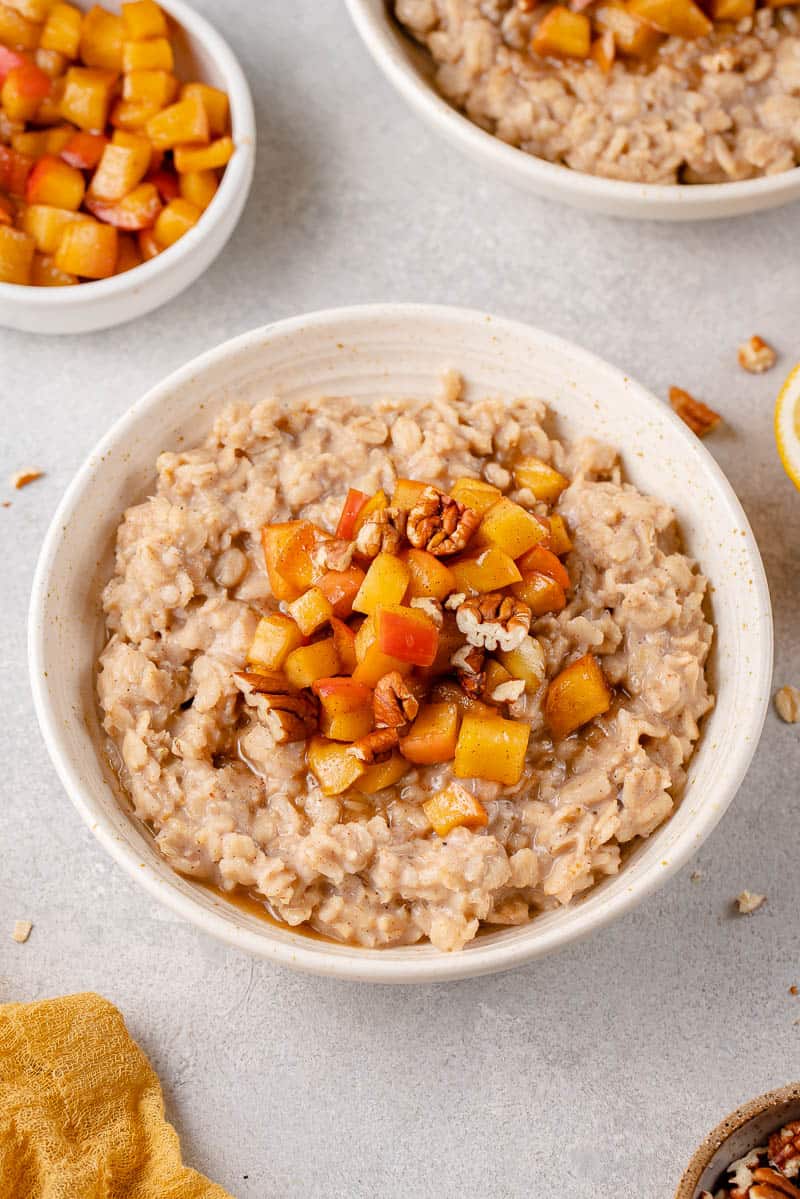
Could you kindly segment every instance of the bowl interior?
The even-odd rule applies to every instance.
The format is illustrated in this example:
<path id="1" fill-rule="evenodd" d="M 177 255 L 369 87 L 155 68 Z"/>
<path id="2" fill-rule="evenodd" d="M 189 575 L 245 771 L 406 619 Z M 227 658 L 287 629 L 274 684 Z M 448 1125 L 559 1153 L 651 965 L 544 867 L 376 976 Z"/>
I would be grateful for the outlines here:
<path id="1" fill-rule="evenodd" d="M 764 1145 L 772 1134 L 788 1123 L 800 1119 L 800 1084 L 794 1084 L 749 1101 L 725 1119 L 705 1139 L 696 1152 L 678 1188 L 675 1199 L 698 1199 L 704 1190 L 714 1194 L 724 1178 L 727 1167 L 744 1156 L 754 1148 Z"/>
<path id="2" fill-rule="evenodd" d="M 287 321 L 241 337 L 191 363 L 135 405 L 99 446 L 76 479 L 57 514 L 42 553 L 31 606 L 31 669 L 36 702 L 49 747 L 70 796 L 114 856 L 165 902 L 217 934 L 253 951 L 317 971 L 388 980 L 468 975 L 511 966 L 582 935 L 629 906 L 685 861 L 716 823 L 736 790 L 756 745 L 768 699 L 771 668 L 771 619 L 759 553 L 738 503 L 711 456 L 666 407 L 624 375 L 568 343 L 524 326 L 460 310 L 397 305 L 343 310 Z M 697 557 L 714 585 L 716 705 L 691 764 L 685 797 L 670 821 L 631 855 L 624 870 L 570 908 L 542 915 L 528 925 L 482 935 L 459 955 L 444 955 L 428 946 L 376 951 L 332 945 L 266 923 L 172 873 L 118 799 L 102 750 L 94 696 L 94 663 L 102 635 L 98 590 L 110 571 L 114 532 L 124 508 L 148 495 L 159 451 L 200 441 L 222 405 L 235 398 L 253 401 L 273 391 L 291 402 L 322 394 L 359 396 L 367 403 L 378 395 L 430 397 L 436 393 L 443 369 L 460 369 L 467 380 L 467 403 L 472 397 L 536 395 L 552 405 L 556 430 L 567 438 L 590 434 L 620 447 L 630 481 L 675 505 L 690 553 Z"/>

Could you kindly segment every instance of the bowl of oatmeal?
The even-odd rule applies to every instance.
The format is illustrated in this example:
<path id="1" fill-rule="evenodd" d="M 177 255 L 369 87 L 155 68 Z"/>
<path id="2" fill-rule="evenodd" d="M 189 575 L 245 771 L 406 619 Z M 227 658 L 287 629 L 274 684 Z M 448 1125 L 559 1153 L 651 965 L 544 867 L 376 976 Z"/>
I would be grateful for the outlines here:
<path id="1" fill-rule="evenodd" d="M 693 1156 L 676 1191 L 675 1199 L 798 1199 L 800 1195 L 800 1084 L 794 1083 L 757 1097 L 740 1106 L 707 1135 Z"/>
<path id="2" fill-rule="evenodd" d="M 351 15 L 368 49 L 389 80 L 424 119 L 460 149 L 512 183 L 579 207 L 622 217 L 683 220 L 730 216 L 785 204 L 800 195 L 800 13 L 796 6 L 721 0 L 700 7 L 691 0 L 616 0 L 556 5 L 518 0 L 348 0 Z"/>
<path id="3" fill-rule="evenodd" d="M 772 616 L 759 554 L 741 508 L 711 456 L 675 415 L 626 376 L 570 344 L 525 326 L 471 311 L 389 304 L 319 313 L 256 330 L 204 355 L 154 389 L 111 430 L 70 487 L 42 551 L 30 609 L 30 671 L 42 729 L 66 789 L 103 844 L 154 896 L 207 931 L 252 952 L 319 973 L 383 982 L 451 978 L 508 968 L 587 934 L 638 902 L 692 855 L 731 801 L 755 749 L 769 696 Z"/>

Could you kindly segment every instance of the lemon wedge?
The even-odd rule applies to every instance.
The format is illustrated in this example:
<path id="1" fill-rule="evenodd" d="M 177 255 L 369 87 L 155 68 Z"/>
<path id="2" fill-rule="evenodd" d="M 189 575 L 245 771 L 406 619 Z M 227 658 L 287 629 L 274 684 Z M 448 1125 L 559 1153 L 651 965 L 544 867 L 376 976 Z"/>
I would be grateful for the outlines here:
<path id="1" fill-rule="evenodd" d="M 788 376 L 777 398 L 775 409 L 775 434 L 778 451 L 785 470 L 796 487 L 800 490 L 800 364 L 798 364 Z"/>

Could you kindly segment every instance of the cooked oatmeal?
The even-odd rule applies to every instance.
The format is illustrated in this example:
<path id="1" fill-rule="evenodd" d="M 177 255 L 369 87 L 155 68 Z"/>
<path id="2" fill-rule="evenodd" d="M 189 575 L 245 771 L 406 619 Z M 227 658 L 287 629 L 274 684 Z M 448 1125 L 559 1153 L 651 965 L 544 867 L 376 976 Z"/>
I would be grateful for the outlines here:
<path id="1" fill-rule="evenodd" d="M 515 925 L 570 901 L 620 868 L 624 848 L 654 832 L 678 802 L 701 719 L 712 705 L 704 668 L 713 632 L 703 612 L 706 581 L 682 550 L 672 509 L 624 482 L 616 450 L 587 438 L 566 446 L 546 432 L 546 405 L 534 399 L 467 401 L 454 377 L 433 402 L 323 398 L 292 408 L 276 398 L 225 407 L 201 447 L 160 455 L 154 495 L 126 512 L 118 530 L 115 571 L 103 594 L 108 640 L 99 660 L 98 695 L 113 760 L 137 814 L 153 830 L 159 850 L 176 870 L 229 891 L 246 889 L 278 920 L 370 948 L 429 940 L 443 950 L 459 949 L 483 925 Z"/>
<path id="2" fill-rule="evenodd" d="M 738 22 L 717 22 L 708 34 L 693 38 L 666 36 L 639 22 L 637 28 L 646 33 L 647 57 L 622 56 L 615 38 L 634 18 L 627 3 L 572 3 L 579 20 L 605 21 L 608 27 L 584 52 L 592 56 L 555 58 L 540 55 L 531 47 L 552 6 L 520 0 L 395 0 L 394 11 L 401 25 L 429 50 L 435 65 L 435 82 L 442 95 L 482 128 L 530 154 L 581 171 L 614 179 L 659 184 L 727 182 L 786 171 L 800 162 L 800 21 L 795 7 L 762 7 Z"/>

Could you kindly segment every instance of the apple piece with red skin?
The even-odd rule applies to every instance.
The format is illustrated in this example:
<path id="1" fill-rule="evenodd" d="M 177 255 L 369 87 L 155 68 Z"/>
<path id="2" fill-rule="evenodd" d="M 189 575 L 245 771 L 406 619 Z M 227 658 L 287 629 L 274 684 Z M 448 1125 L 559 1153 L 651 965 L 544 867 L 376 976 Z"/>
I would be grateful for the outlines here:
<path id="1" fill-rule="evenodd" d="M 157 188 L 162 200 L 166 203 L 180 196 L 180 188 L 177 175 L 164 167 L 150 172 L 145 176 L 145 181 L 151 183 Z"/>
<path id="2" fill-rule="evenodd" d="M 72 211 L 78 210 L 84 197 L 85 181 L 81 171 L 52 155 L 44 155 L 34 166 L 27 180 L 25 192 L 25 199 L 29 205 L 47 205 Z"/>
<path id="3" fill-rule="evenodd" d="M 358 514 L 368 498 L 367 494 L 359 490 L 350 488 L 346 497 L 335 533 L 336 537 L 351 541 L 355 534 L 355 527 Z"/>
<path id="4" fill-rule="evenodd" d="M 99 162 L 109 138 L 103 134 L 86 132 L 78 130 L 71 137 L 61 151 L 61 157 L 68 165 L 83 170 L 93 170 Z"/>
<path id="5" fill-rule="evenodd" d="M 376 640 L 380 651 L 399 660 L 420 667 L 430 667 L 436 658 L 438 643 L 438 629 L 421 611 L 397 605 L 377 608 L 375 615 Z"/>
<path id="6" fill-rule="evenodd" d="M 356 644 L 356 634 L 345 622 L 334 615 L 330 620 L 334 643 L 342 668 L 345 672 L 352 674 L 357 665 Z"/>
<path id="7" fill-rule="evenodd" d="M 568 572 L 561 561 L 552 551 L 545 548 L 540 545 L 535 545 L 517 560 L 517 565 L 523 575 L 533 572 L 545 575 L 555 580 L 565 592 L 569 591 L 571 584 Z"/>
<path id="8" fill-rule="evenodd" d="M 29 61 L 24 54 L 0 43 L 0 87 L 4 83 L 7 76 L 13 69 L 24 66 Z"/>
<path id="9" fill-rule="evenodd" d="M 316 584 L 333 606 L 334 615 L 342 620 L 347 618 L 353 613 L 353 603 L 365 576 L 365 572 L 359 567 L 350 565 L 345 571 L 328 571 L 320 578 Z"/>
<path id="10" fill-rule="evenodd" d="M 51 80 L 40 68 L 33 63 L 26 61 L 19 65 L 11 68 L 7 74 L 0 89 L 0 101 L 8 117 L 12 120 L 27 121 L 33 118 L 40 104 L 51 91 Z"/>
<path id="11" fill-rule="evenodd" d="M 162 207 L 160 198 L 154 185 L 149 183 L 141 183 L 120 201 L 109 201 L 90 195 L 86 195 L 86 206 L 98 219 L 119 229 L 134 231 L 150 228 L 154 223 Z"/>
<path id="12" fill-rule="evenodd" d="M 26 191 L 27 181 L 35 162 L 28 154 L 23 154 L 8 147 L 0 145 L 0 190 L 14 196 L 23 197 Z"/>

